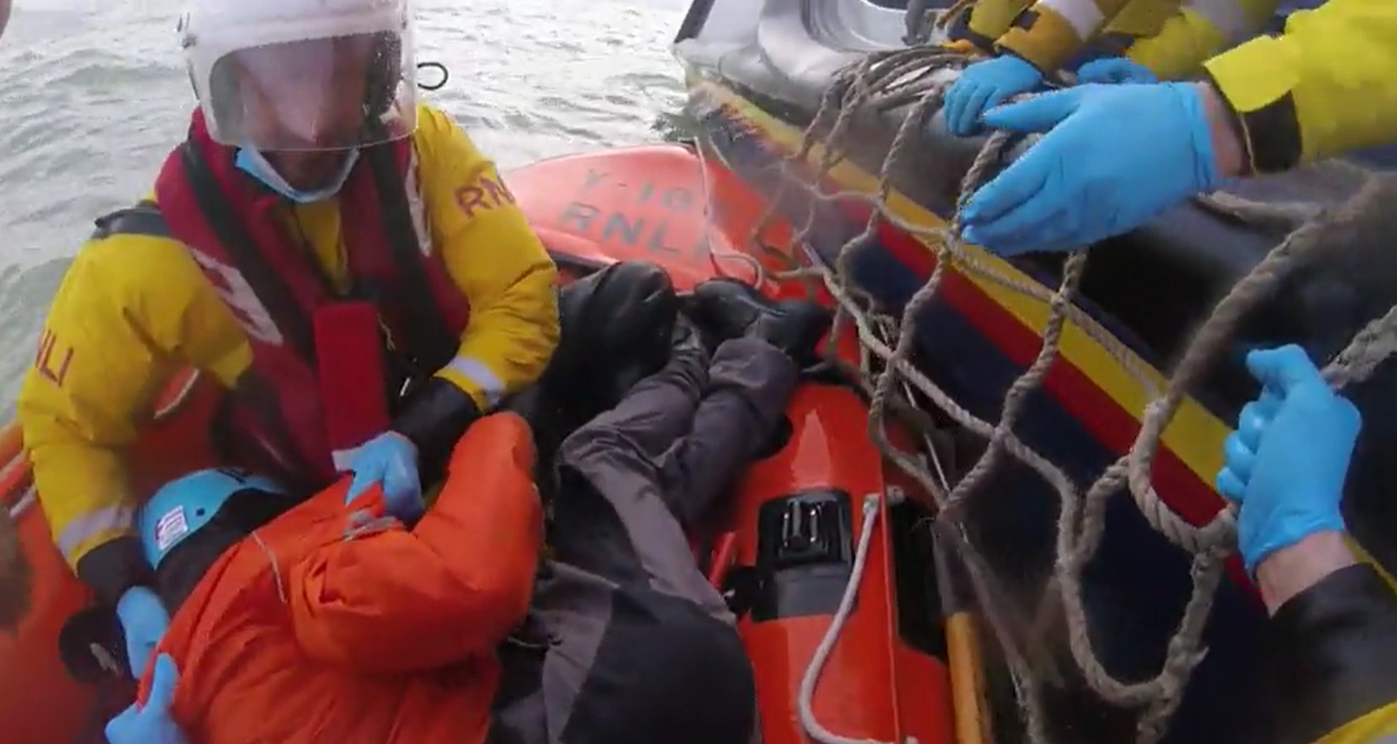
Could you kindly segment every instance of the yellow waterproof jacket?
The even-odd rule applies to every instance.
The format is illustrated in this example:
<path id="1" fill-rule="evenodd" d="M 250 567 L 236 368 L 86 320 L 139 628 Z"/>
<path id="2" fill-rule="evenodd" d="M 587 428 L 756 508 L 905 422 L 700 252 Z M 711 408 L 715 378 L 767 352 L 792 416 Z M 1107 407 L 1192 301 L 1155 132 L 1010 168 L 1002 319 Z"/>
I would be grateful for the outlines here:
<path id="1" fill-rule="evenodd" d="M 1192 77 L 1201 72 L 1203 63 L 1211 57 L 1233 46 L 1262 29 L 1267 21 L 1275 12 L 1281 0 L 1186 0 L 1180 4 L 1178 11 L 1159 25 L 1143 31 L 1129 15 L 1134 2 L 1105 30 L 1108 36 L 1118 34 L 1126 42 L 1125 57 L 1149 69 L 1162 80 L 1177 80 Z"/>
<path id="2" fill-rule="evenodd" d="M 173 240 L 145 235 L 116 234 L 90 242 L 80 250 L 57 292 L 44 328 L 40 357 L 26 375 L 18 402 L 18 413 L 39 496 L 57 545 L 71 566 L 109 602 L 128 584 L 140 561 L 130 530 L 132 502 L 122 457 L 149 418 L 154 398 L 178 369 L 204 369 L 230 388 L 251 362 L 252 351 L 244 331 L 183 245 Z M 442 111 L 423 105 L 412 141 L 417 156 L 419 188 L 434 249 L 440 253 L 448 273 L 470 302 L 470 318 L 454 362 L 436 373 L 472 396 L 481 409 L 538 378 L 557 344 L 559 331 L 554 283 L 557 269 L 502 183 L 494 165 Z M 337 200 L 286 206 L 330 281 L 345 290 L 349 281 Z M 462 194 L 486 195 L 467 204 L 457 197 Z"/>
<path id="3" fill-rule="evenodd" d="M 1280 0 L 1032 0 L 977 0 L 969 11 L 966 27 L 972 39 L 983 47 L 1011 51 L 1046 72 L 1059 71 L 1086 49 L 1126 56 L 1168 80 L 1194 74 L 1203 61 L 1258 29 Z"/>
<path id="4" fill-rule="evenodd" d="M 1256 38 L 1205 62 L 1206 72 L 1237 115 L 1252 173 L 1276 172 L 1304 163 L 1374 146 L 1397 143 L 1397 3 L 1380 0 L 1330 0 L 1317 10 L 1294 12 L 1289 18 L 1283 35 Z"/>
<path id="5" fill-rule="evenodd" d="M 1381 737 L 1397 735 L 1397 598 L 1388 584 L 1370 564 L 1358 564 L 1333 573 L 1282 605 L 1266 626 L 1261 669 L 1257 677 L 1264 689 L 1260 701 L 1265 708 L 1253 721 L 1268 731 L 1254 740 L 1285 744 L 1375 744 Z"/>

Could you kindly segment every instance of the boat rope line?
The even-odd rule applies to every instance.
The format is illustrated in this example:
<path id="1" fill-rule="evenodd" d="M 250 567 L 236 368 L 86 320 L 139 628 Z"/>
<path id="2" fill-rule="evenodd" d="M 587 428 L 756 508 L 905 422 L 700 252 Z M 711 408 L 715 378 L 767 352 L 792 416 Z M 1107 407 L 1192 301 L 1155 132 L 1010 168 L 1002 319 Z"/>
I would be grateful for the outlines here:
<path id="1" fill-rule="evenodd" d="M 899 744 L 870 739 L 857 739 L 841 736 L 824 727 L 818 720 L 813 709 L 813 698 L 818 681 L 830 654 L 849 620 L 864 576 L 874 531 L 882 510 L 883 499 L 877 493 L 866 495 L 863 500 L 861 526 L 851 571 L 838 607 L 825 634 L 818 645 L 803 675 L 798 689 L 797 702 L 798 718 L 804 732 L 818 744 Z M 899 492 L 889 491 L 887 497 L 888 506 L 895 505 Z M 915 738 L 907 737 L 900 744 L 919 744 Z"/>
<path id="2" fill-rule="evenodd" d="M 1206 652 L 1201 637 L 1236 537 L 1233 507 L 1227 504 L 1206 524 L 1195 526 L 1171 510 L 1155 491 L 1150 472 L 1166 427 L 1238 328 L 1243 317 L 1274 291 L 1290 269 L 1326 256 L 1381 228 L 1380 209 L 1397 201 L 1397 176 L 1364 171 L 1362 186 L 1346 201 L 1331 207 L 1256 204 L 1230 194 L 1201 196 L 1203 206 L 1245 220 L 1296 227 L 1216 304 L 1161 387 L 1137 355 L 1074 302 L 1087 258 L 1085 249 L 1068 255 L 1056 290 L 1012 275 L 1006 263 L 960 240 L 958 219 L 946 225 L 915 224 L 899 217 L 889 206 L 894 170 L 917 141 L 955 76 L 972 58 L 957 50 L 927 46 L 872 53 L 837 74 L 797 149 L 779 162 L 781 181 L 753 235 L 761 233 L 778 212 L 788 186 L 802 187 L 815 202 L 859 201 L 871 210 L 864 230 L 841 245 L 832 266 L 816 260 L 806 268 L 771 278 L 818 283 L 836 300 L 836 320 L 826 353 L 832 357 L 840 334 L 853 328 L 861 348 L 863 387 L 870 392 L 869 435 L 884 457 L 923 486 L 937 510 L 938 535 L 952 538 L 981 612 L 1004 653 L 1029 742 L 1049 742 L 1040 685 L 1054 674 L 1019 628 L 1042 628 L 1058 612 L 1065 619 L 1070 653 L 1089 687 L 1106 702 L 1138 711 L 1136 742 L 1152 744 L 1163 736 L 1191 674 Z M 1096 656 L 1082 594 L 1082 574 L 1101 542 L 1107 500 L 1124 489 L 1154 529 L 1191 555 L 1192 591 L 1171 638 L 1159 673 L 1151 679 L 1129 683 L 1113 677 Z M 911 363 L 920 311 L 935 297 L 948 271 L 990 281 L 1041 302 L 1049 312 L 1038 355 L 1008 388 L 998 423 L 992 424 L 967 411 Z M 1141 385 L 1148 398 L 1133 445 L 1084 490 L 1063 470 L 1022 441 L 1014 430 L 1031 392 L 1039 389 L 1058 356 L 1061 336 L 1068 327 L 1091 338 Z M 970 499 L 991 497 L 983 486 L 1007 457 L 1020 461 L 1050 485 L 1060 498 L 1052 576 L 1038 606 L 1037 622 L 1026 623 L 963 528 Z M 886 223 L 905 231 L 933 250 L 936 266 L 897 317 L 881 314 L 869 294 L 853 282 L 852 262 Z M 957 424 L 988 442 L 985 450 L 954 486 L 934 476 L 923 457 L 894 445 L 887 434 L 889 410 L 918 406 L 904 391 L 908 385 Z M 831 191 L 827 186 L 854 119 L 899 110 L 907 111 L 878 173 L 876 191 Z M 1366 326 L 1322 371 L 1335 388 L 1363 380 L 1397 348 L 1397 307 Z M 1003 159 L 1011 138 L 999 131 L 989 136 L 962 181 L 957 210 Z M 813 258 L 814 208 L 794 233 L 794 244 Z M 820 742 L 846 744 L 849 740 L 819 738 L 802 685 L 801 722 Z M 838 614 L 826 639 L 831 648 L 842 625 Z"/>

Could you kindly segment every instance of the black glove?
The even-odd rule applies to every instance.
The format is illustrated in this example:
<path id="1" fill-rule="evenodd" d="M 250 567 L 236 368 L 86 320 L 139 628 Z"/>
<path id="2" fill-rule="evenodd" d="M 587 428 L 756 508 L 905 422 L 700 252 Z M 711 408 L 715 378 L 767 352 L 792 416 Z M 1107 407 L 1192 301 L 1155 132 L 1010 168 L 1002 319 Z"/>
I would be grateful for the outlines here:
<path id="1" fill-rule="evenodd" d="M 584 420 L 613 406 L 635 382 L 661 369 L 668 359 L 679 303 L 669 277 L 659 266 L 645 262 L 623 262 L 607 267 L 564 288 L 560 296 L 561 341 L 543 381 L 546 388 L 556 403 L 573 411 Z"/>
<path id="2" fill-rule="evenodd" d="M 819 361 L 817 346 L 830 327 L 833 315 L 829 310 L 810 300 L 770 300 L 748 284 L 727 278 L 710 280 L 697 286 L 689 303 L 689 314 L 708 334 L 709 339 L 721 341 L 739 337 L 760 338 L 788 355 L 801 367 L 811 366 Z"/>
<path id="3" fill-rule="evenodd" d="M 419 479 L 421 483 L 433 483 L 444 475 L 445 465 L 457 441 L 482 413 L 469 395 L 448 380 L 433 376 L 413 392 L 392 424 L 391 429 L 409 439 L 417 447 Z"/>

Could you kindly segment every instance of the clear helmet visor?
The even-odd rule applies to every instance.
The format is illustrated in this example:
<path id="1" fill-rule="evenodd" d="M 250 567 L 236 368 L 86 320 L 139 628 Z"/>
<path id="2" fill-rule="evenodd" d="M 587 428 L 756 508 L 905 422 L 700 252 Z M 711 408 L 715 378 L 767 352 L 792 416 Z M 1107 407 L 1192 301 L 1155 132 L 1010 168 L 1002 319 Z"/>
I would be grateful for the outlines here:
<path id="1" fill-rule="evenodd" d="M 398 32 L 379 32 L 283 42 L 230 50 L 212 61 L 203 91 L 196 76 L 195 85 L 212 137 L 221 144 L 253 148 L 262 152 L 346 150 L 408 137 L 416 129 L 416 68 L 409 26 Z"/>

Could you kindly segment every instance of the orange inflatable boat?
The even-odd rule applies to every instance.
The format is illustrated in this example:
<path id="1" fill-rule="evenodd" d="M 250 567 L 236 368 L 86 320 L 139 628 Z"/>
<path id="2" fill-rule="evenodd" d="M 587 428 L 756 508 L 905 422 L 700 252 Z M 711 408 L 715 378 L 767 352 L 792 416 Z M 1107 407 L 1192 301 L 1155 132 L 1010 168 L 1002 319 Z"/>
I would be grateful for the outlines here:
<path id="1" fill-rule="evenodd" d="M 756 673 L 763 743 L 780 744 L 887 741 L 932 744 L 978 741 L 981 723 L 963 709 L 957 736 L 946 638 L 954 648 L 964 624 L 943 621 L 935 582 L 929 579 L 929 549 L 919 493 L 894 475 L 867 438 L 867 408 L 856 388 L 836 382 L 810 382 L 794 394 L 780 447 L 752 466 L 740 485 L 729 514 L 711 535 L 696 539 L 698 560 L 731 600 Z M 777 224 L 752 240 L 766 203 L 727 170 L 707 163 L 692 148 L 671 144 L 544 161 L 508 175 L 509 186 L 568 278 L 614 261 L 643 259 L 665 266 L 681 290 L 718 275 L 758 282 L 772 296 L 805 292 L 803 287 L 780 285 L 767 278 L 796 264 L 791 255 L 772 248 L 746 252 L 743 245 L 789 246 L 790 226 Z M 127 702 L 129 691 L 108 679 L 76 679 L 60 656 L 59 636 L 68 619 L 83 609 L 89 598 L 58 556 L 34 495 L 18 431 L 12 425 L 0 432 L 0 497 L 13 519 L 0 527 L 0 565 L 4 579 L 0 618 L 14 625 L 0 636 L 0 729 L 7 744 L 100 744 L 105 720 Z M 213 464 L 207 433 L 219 392 L 192 373 L 167 392 L 154 424 L 133 455 L 136 485 L 145 492 L 174 475 Z"/>

